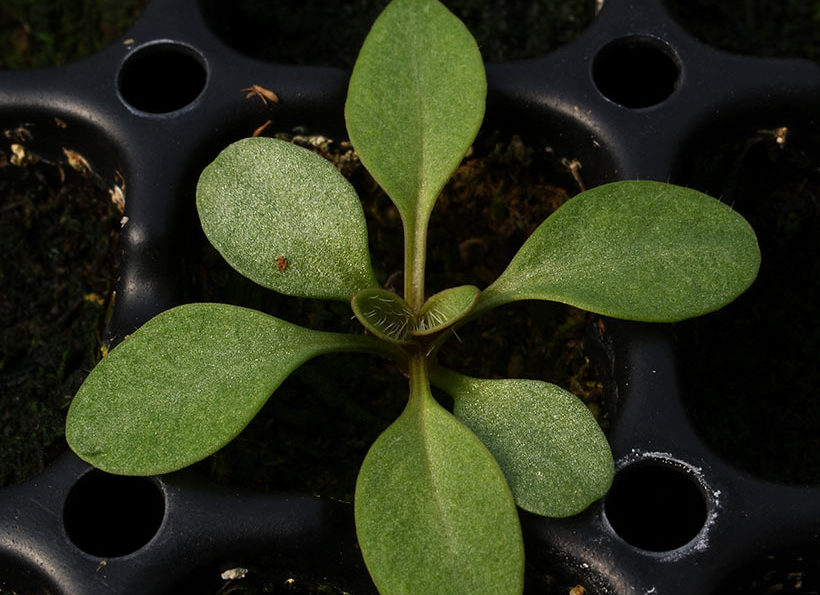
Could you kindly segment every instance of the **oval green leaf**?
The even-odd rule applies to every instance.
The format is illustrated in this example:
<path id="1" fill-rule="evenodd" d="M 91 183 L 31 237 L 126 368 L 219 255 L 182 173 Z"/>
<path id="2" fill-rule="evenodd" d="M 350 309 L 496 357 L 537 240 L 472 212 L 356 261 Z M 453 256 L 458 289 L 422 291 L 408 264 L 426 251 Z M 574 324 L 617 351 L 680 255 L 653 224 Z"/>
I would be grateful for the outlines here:
<path id="1" fill-rule="evenodd" d="M 364 42 L 351 76 L 345 110 L 346 124 L 351 141 L 365 166 L 397 206 L 406 227 L 411 232 L 419 225 L 424 227 L 438 195 L 472 143 L 483 119 L 486 90 L 484 66 L 476 42 L 462 22 L 436 0 L 393 0 L 378 17 Z"/>
<path id="2" fill-rule="evenodd" d="M 351 301 L 351 306 L 357 318 L 368 330 L 381 339 L 400 344 L 407 343 L 410 330 L 415 326 L 415 318 L 406 302 L 395 293 L 382 289 L 366 289 L 354 295 Z"/>
<path id="3" fill-rule="evenodd" d="M 494 456 L 505 475 L 518 505 L 525 510 L 549 517 L 564 517 L 577 514 L 607 493 L 613 479 L 614 463 L 607 440 L 590 411 L 577 397 L 556 385 L 534 380 L 510 379 L 497 380 L 477 379 L 439 368 L 433 372 L 433 381 L 454 397 L 454 415 L 477 435 Z"/>
<path id="4" fill-rule="evenodd" d="M 470 431 L 437 404 L 425 386 L 423 394 L 414 394 L 401 417 L 379 437 L 365 458 L 356 486 L 355 509 L 357 535 L 367 567 L 381 594 L 449 593 L 500 595 L 522 592 L 524 552 L 517 513 L 512 496 L 501 472 L 489 452 Z"/>
<path id="5" fill-rule="evenodd" d="M 359 290 L 378 285 L 373 274 L 367 242 L 367 229 L 361 204 L 353 187 L 330 162 L 304 148 L 274 138 L 246 138 L 230 145 L 202 172 L 197 187 L 197 206 L 203 230 L 210 241 L 233 268 L 260 285 L 292 296 L 348 300 Z"/>
<path id="6" fill-rule="evenodd" d="M 465 285 L 444 290 L 430 297 L 424 304 L 415 327 L 411 334 L 415 336 L 427 336 L 441 331 L 451 326 L 466 316 L 475 305 L 480 292 L 476 286 Z"/>
<path id="7" fill-rule="evenodd" d="M 672 322 L 708 313 L 729 303 L 746 289 L 756 277 L 760 261 L 760 253 L 754 231 L 742 217 L 725 204 L 695 190 L 654 181 L 623 181 L 600 186 L 582 193 L 568 201 L 542 223 L 525 243 L 499 278 L 483 292 L 474 313 L 514 300 L 535 299 L 559 301 L 597 313 L 618 318 L 654 322 Z"/>
<path id="8" fill-rule="evenodd" d="M 83 459 L 104 471 L 130 475 L 152 475 L 174 471 L 210 455 L 235 437 L 254 416 L 281 382 L 297 367 L 315 355 L 335 351 L 371 350 L 375 338 L 315 331 L 297 326 L 253 310 L 221 304 L 189 304 L 169 310 L 153 318 L 120 344 L 98 363 L 82 385 L 70 406 L 66 424 L 66 438 L 71 448 Z"/>

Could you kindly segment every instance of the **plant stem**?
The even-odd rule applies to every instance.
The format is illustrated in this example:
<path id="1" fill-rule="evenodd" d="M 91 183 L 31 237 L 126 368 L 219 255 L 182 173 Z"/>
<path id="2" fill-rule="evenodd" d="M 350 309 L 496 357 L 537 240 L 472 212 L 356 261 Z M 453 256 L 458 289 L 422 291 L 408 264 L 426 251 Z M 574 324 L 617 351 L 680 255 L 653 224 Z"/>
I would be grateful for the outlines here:
<path id="1" fill-rule="evenodd" d="M 417 217 L 414 222 L 405 226 L 405 257 L 404 280 L 404 298 L 414 314 L 418 314 L 423 306 L 425 298 L 425 289 L 424 285 L 425 277 L 426 245 L 428 217 Z"/>
<path id="2" fill-rule="evenodd" d="M 421 352 L 410 354 L 409 361 L 409 370 L 410 392 L 411 398 L 424 393 L 429 392 L 429 379 L 427 365 L 427 357 Z"/>

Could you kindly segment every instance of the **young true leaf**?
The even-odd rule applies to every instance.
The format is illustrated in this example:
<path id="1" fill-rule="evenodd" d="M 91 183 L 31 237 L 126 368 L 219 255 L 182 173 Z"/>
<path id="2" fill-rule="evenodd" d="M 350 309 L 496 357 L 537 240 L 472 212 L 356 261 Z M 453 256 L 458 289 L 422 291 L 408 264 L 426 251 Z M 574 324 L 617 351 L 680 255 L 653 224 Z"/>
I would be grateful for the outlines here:
<path id="1" fill-rule="evenodd" d="M 480 292 L 476 286 L 465 285 L 444 290 L 430 297 L 424 304 L 415 327 L 412 333 L 415 337 L 433 334 L 449 327 L 466 316 L 476 303 Z"/>
<path id="2" fill-rule="evenodd" d="M 379 591 L 384 594 L 453 593 L 498 595 L 520 593 L 523 587 L 523 547 L 515 504 L 500 469 L 488 451 L 470 431 L 436 403 L 429 391 L 426 377 L 419 378 L 411 367 L 411 399 L 401 417 L 379 437 L 365 458 L 356 486 L 355 511 L 357 534 L 368 569 Z"/>
<path id="3" fill-rule="evenodd" d="M 355 190 L 331 163 L 308 150 L 280 140 L 260 137 L 243 139 L 227 147 L 201 174 L 197 188 L 197 206 L 203 230 L 210 241 L 233 268 L 259 284 L 288 295 L 346 300 L 359 290 L 377 285 L 371 266 L 363 211 Z"/>
<path id="4" fill-rule="evenodd" d="M 385 340 L 396 343 L 407 343 L 410 330 L 416 325 L 415 318 L 406 302 L 399 296 L 392 292 L 382 289 L 366 289 L 353 296 L 351 303 L 354 313 L 363 326 L 375 335 Z"/>
<path id="5" fill-rule="evenodd" d="M 653 322 L 671 322 L 713 311 L 733 300 L 753 282 L 759 266 L 760 254 L 754 231 L 741 216 L 726 205 L 694 190 L 658 182 L 640 181 L 623 181 L 597 187 L 579 194 L 563 205 L 536 229 L 498 279 L 482 293 L 474 313 L 514 300 L 533 299 L 554 300 L 612 317 Z"/>
<path id="6" fill-rule="evenodd" d="M 460 162 L 474 139 L 483 118 L 486 86 L 483 62 L 475 41 L 461 21 L 436 0 L 393 0 L 376 20 L 363 45 L 352 73 L 345 109 L 346 124 L 351 141 L 365 166 L 398 207 L 406 228 L 412 232 L 418 224 L 426 228 L 427 218 L 441 189 Z"/>
<path id="7" fill-rule="evenodd" d="M 220 304 L 190 304 L 168 310 L 149 321 L 109 353 L 91 372 L 75 397 L 68 412 L 66 435 L 69 445 L 82 459 L 107 472 L 132 475 L 150 475 L 174 471 L 210 455 L 235 437 L 255 415 L 271 394 L 294 369 L 313 356 L 334 351 L 372 351 L 380 349 L 373 338 L 315 331 L 297 326 L 254 310 Z"/>
<path id="8" fill-rule="evenodd" d="M 432 374 L 433 381 L 447 391 L 454 399 L 454 414 L 477 435 L 492 453 L 505 475 L 518 505 L 524 509 L 544 516 L 563 517 L 577 514 L 606 493 L 612 481 L 615 466 L 608 443 L 591 413 L 578 398 L 558 386 L 541 381 L 514 379 L 492 380 L 470 378 L 438 367 Z"/>

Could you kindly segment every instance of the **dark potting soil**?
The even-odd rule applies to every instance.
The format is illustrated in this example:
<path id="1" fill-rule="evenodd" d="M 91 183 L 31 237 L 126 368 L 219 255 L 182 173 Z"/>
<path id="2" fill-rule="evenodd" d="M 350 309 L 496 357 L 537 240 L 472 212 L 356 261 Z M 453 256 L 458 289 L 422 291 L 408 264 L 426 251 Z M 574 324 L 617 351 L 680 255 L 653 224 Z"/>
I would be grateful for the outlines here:
<path id="1" fill-rule="evenodd" d="M 215 591 L 214 595 L 298 595 L 350 595 L 350 593 L 337 585 L 322 581 L 290 576 L 284 576 L 271 577 L 269 573 L 264 571 L 260 575 L 251 570 L 241 579 L 227 580 L 222 587 Z"/>
<path id="2" fill-rule="evenodd" d="M 207 21 L 216 34 L 228 45 L 245 54 L 266 61 L 279 63 L 334 66 L 348 69 L 352 67 L 362 43 L 373 22 L 389 0 L 358 0 L 334 3 L 306 3 L 300 0 L 281 0 L 277 2 L 262 0 L 237 0 L 228 4 L 214 0 L 203 0 L 201 4 Z M 503 3 L 485 0 L 450 0 L 444 4 L 461 19 L 475 37 L 486 62 L 510 61 L 538 56 L 567 43 L 579 35 L 593 20 L 595 3 L 590 0 L 507 0 Z"/>
<path id="3" fill-rule="evenodd" d="M 0 10 L 0 69 L 23 69 L 40 68 L 59 65 L 78 59 L 100 50 L 125 32 L 138 17 L 148 0 L 79 0 L 69 3 L 59 0 L 4 0 Z"/>
<path id="4" fill-rule="evenodd" d="M 731 595 L 812 595 L 820 592 L 820 550 L 815 546 L 772 552 L 753 560 L 732 574 L 719 589 L 717 593 Z"/>
<path id="5" fill-rule="evenodd" d="M 371 24 L 388 0 L 358 0 L 340 3 L 305 3 L 299 0 L 289 0 L 272 3 L 264 0 L 239 0 L 228 4 L 210 0 L 202 0 L 202 6 L 209 25 L 227 44 L 243 53 L 266 61 L 294 64 L 327 65 L 350 69 Z M 800 0 L 732 0 L 716 3 L 711 0 L 666 0 L 666 6 L 675 19 L 694 36 L 716 47 L 741 54 L 768 57 L 799 57 L 820 60 L 820 33 L 817 3 Z M 476 38 L 485 60 L 492 63 L 537 57 L 568 43 L 580 35 L 594 19 L 596 3 L 592 0 L 508 0 L 502 3 L 483 0 L 452 0 L 445 3 L 467 26 Z M 346 22 L 346 27 L 335 26 L 339 22 Z"/>
<path id="6" fill-rule="evenodd" d="M 249 568 L 242 578 L 223 581 L 221 587 L 200 592 L 219 595 L 352 595 L 344 587 L 330 582 L 272 571 L 266 568 Z M 570 577 L 548 573 L 529 573 L 525 580 L 525 591 L 542 595 L 597 595 L 592 589 L 583 587 Z"/>
<path id="7" fill-rule="evenodd" d="M 68 167 L 39 163 L 19 167 L 11 164 L 8 155 L 0 153 L 0 243 L 2 254 L 0 261 L 0 486 L 13 484 L 39 471 L 66 449 L 63 430 L 66 408 L 87 374 L 100 358 L 99 341 L 117 273 L 120 212 L 112 202 L 109 193 L 95 182 Z"/>
<path id="8" fill-rule="evenodd" d="M 794 0 L 724 0 L 718 3 L 711 0 L 666 0 L 665 5 L 675 19 L 693 35 L 712 46 L 735 53 L 760 57 L 805 58 L 820 61 L 820 6 L 816 1 Z"/>
<path id="9" fill-rule="evenodd" d="M 820 326 L 817 311 L 820 295 L 820 158 L 815 147 L 793 134 L 778 135 L 767 129 L 747 138 L 731 141 L 706 157 L 695 182 L 712 195 L 720 197 L 746 217 L 758 235 L 762 258 L 759 276 L 750 289 L 735 302 L 713 314 L 675 325 L 680 344 L 690 415 L 706 440 L 728 461 L 760 477 L 780 482 L 820 485 Z"/>
<path id="10" fill-rule="evenodd" d="M 12 165 L 14 155 L 7 146 L 0 150 L 0 339 L 0 487 L 16 483 L 35 474 L 66 449 L 63 434 L 65 410 L 81 382 L 99 358 L 99 338 L 117 269 L 120 214 L 112 203 L 107 191 L 69 167 L 27 161 L 25 168 Z M 115 4 L 101 0 L 81 0 L 69 8 L 60 0 L 8 0 L 0 8 L 0 69 L 26 69 L 53 66 L 76 60 L 104 47 L 124 32 L 138 16 L 147 0 L 124 0 Z M 4 141 L 14 142 L 15 131 L 4 131 Z"/>

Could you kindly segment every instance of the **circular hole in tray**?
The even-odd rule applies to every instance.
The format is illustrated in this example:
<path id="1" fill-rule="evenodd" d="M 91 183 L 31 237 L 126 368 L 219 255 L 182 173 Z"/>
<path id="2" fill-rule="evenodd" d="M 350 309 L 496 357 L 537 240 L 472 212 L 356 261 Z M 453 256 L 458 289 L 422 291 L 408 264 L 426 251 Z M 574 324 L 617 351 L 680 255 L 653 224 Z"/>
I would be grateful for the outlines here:
<path id="1" fill-rule="evenodd" d="M 69 538 L 77 547 L 89 554 L 106 558 L 121 556 L 137 551 L 151 540 L 158 530 L 163 519 L 165 510 L 164 497 L 156 482 L 149 478 L 111 475 L 97 470 L 91 470 L 78 480 L 69 493 L 64 506 L 64 525 Z"/>
<path id="2" fill-rule="evenodd" d="M 351 68 L 369 29 L 381 11 L 388 4 L 387 0 L 357 0 L 353 2 L 306 2 L 302 0 L 282 0 L 275 2 L 264 0 L 235 0 L 229 3 L 212 0 L 201 0 L 202 11 L 213 32 L 229 46 L 248 56 L 274 63 L 336 66 L 347 69 Z M 452 0 L 445 3 L 450 10 L 463 21 L 477 41 L 485 62 L 501 62 L 535 57 L 566 44 L 579 36 L 594 18 L 594 3 L 588 0 L 569 0 L 562 2 L 551 0 L 506 0 L 502 3 L 495 0 Z"/>
<path id="3" fill-rule="evenodd" d="M 179 43 L 163 42 L 155 42 L 143 46 L 135 50 L 124 63 L 118 76 L 118 86 L 122 101 L 138 111 L 154 114 L 167 114 L 178 111 L 192 104 L 204 89 L 207 79 L 207 71 L 202 59 L 193 49 Z"/>
<path id="4" fill-rule="evenodd" d="M 698 535 L 707 520 L 707 506 L 701 487 L 695 478 L 684 470 L 671 465 L 658 462 L 638 462 L 619 470 L 605 502 L 605 514 L 614 531 L 626 542 L 640 549 L 657 552 L 671 551 L 686 545 Z"/>
<path id="5" fill-rule="evenodd" d="M 611 42 L 598 51 L 592 64 L 592 77 L 597 88 L 606 98 L 622 106 L 633 109 L 651 107 L 664 101 L 675 91 L 680 72 L 678 63 L 671 49 L 658 39 L 646 36 L 627 36 Z"/>

